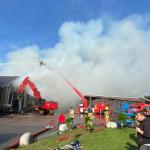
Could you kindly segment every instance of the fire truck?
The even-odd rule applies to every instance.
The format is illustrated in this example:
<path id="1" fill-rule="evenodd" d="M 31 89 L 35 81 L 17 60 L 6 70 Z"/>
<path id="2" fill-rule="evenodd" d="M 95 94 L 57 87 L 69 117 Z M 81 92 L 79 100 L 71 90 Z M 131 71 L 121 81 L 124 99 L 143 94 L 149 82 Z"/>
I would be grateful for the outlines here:
<path id="1" fill-rule="evenodd" d="M 31 81 L 29 77 L 26 77 L 22 82 L 18 90 L 18 94 L 22 94 L 26 86 L 28 85 L 31 89 L 33 93 L 33 94 L 36 98 L 38 100 L 36 105 L 34 107 L 34 111 L 38 112 L 42 115 L 43 114 L 49 114 L 47 113 L 53 114 L 54 112 L 54 110 L 58 109 L 58 103 L 53 101 L 47 100 L 46 100 L 42 98 L 40 93 L 33 82 Z"/>
<path id="2" fill-rule="evenodd" d="M 145 112 L 150 114 L 150 104 L 143 103 L 140 103 L 136 104 L 132 104 L 128 105 L 131 107 L 129 107 L 129 111 L 135 112 L 136 113 L 140 111 L 145 111 Z"/>
<path id="3" fill-rule="evenodd" d="M 146 111 L 144 112 L 148 115 L 150 115 L 150 104 L 142 103 L 130 103 L 132 104 L 125 103 L 124 107 L 125 113 L 126 115 L 131 117 L 135 115 L 136 113 L 142 111 Z"/>
<path id="4" fill-rule="evenodd" d="M 90 100 L 88 103 L 88 101 L 85 97 L 83 100 L 82 98 L 82 102 L 83 103 L 79 104 L 78 111 L 80 113 L 86 113 L 90 110 L 94 113 L 102 113 L 105 109 L 106 105 L 102 103 L 98 102 L 95 102 L 95 103 L 91 105 Z"/>

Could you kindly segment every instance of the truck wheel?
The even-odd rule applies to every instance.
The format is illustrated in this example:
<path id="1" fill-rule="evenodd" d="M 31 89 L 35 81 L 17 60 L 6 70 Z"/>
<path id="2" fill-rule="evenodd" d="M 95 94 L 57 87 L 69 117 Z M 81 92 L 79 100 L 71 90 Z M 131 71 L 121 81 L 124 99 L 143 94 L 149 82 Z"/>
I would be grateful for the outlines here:
<path id="1" fill-rule="evenodd" d="M 53 110 L 49 110 L 49 114 L 52 115 L 54 115 L 54 111 Z"/>
<path id="2" fill-rule="evenodd" d="M 33 113 L 35 115 L 39 115 L 40 113 L 39 112 L 41 111 L 37 110 L 39 111 L 35 110 Z"/>
<path id="3" fill-rule="evenodd" d="M 39 110 L 40 115 L 43 115 L 44 113 L 44 111 L 43 110 Z"/>

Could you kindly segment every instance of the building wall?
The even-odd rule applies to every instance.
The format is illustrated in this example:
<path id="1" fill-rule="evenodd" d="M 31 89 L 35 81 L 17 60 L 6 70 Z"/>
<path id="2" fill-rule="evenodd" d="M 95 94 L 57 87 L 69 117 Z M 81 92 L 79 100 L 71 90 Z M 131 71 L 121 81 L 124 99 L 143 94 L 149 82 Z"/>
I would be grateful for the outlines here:
<path id="1" fill-rule="evenodd" d="M 2 104 L 2 87 L 0 87 L 0 107 Z"/>
<path id="2" fill-rule="evenodd" d="M 127 102 L 130 103 L 138 103 L 145 102 L 145 100 L 140 98 L 139 99 L 137 98 L 128 98 L 130 99 L 126 98 L 120 98 L 119 100 L 118 96 L 115 100 L 115 98 L 108 97 L 104 97 L 98 96 L 100 97 L 96 96 L 86 96 L 86 98 L 90 104 L 91 102 L 93 106 L 94 106 L 96 102 L 100 102 L 104 104 L 108 105 L 111 113 L 115 113 L 117 112 L 124 111 L 123 109 L 123 107 L 124 109 L 123 104 Z"/>
<path id="3" fill-rule="evenodd" d="M 16 112 L 24 110 L 28 112 L 29 110 L 30 112 L 33 107 L 34 103 L 36 100 L 35 98 L 29 95 L 25 92 L 22 92 L 24 93 L 20 95 L 17 93 L 17 89 L 16 89 L 10 84 L 2 88 L 1 86 L 0 91 L 0 107 L 3 107 L 5 105 L 12 107 L 10 108 L 12 109 L 16 111 Z"/>
<path id="4" fill-rule="evenodd" d="M 2 89 L 1 87 L 1 91 L 0 95 L 1 93 L 0 98 L 0 106 L 4 106 L 2 105 L 7 104 L 9 93 L 9 88 L 7 87 L 3 87 Z"/>

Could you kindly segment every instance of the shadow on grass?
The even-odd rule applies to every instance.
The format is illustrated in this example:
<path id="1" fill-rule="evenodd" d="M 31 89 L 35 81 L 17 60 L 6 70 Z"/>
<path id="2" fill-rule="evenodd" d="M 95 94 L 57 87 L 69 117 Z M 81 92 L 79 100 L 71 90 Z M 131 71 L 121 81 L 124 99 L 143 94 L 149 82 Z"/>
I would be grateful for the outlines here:
<path id="1" fill-rule="evenodd" d="M 139 150 L 138 146 L 130 143 L 127 143 L 127 146 L 125 148 L 128 150 Z M 136 138 L 135 134 L 131 134 L 129 135 L 130 139 L 132 139 L 136 144 Z"/>
<path id="2" fill-rule="evenodd" d="M 129 137 L 135 142 L 136 142 L 136 138 L 135 134 L 130 134 Z"/>
<path id="3" fill-rule="evenodd" d="M 127 146 L 125 148 L 128 150 L 139 150 L 138 146 L 136 146 L 130 143 L 127 143 Z"/>

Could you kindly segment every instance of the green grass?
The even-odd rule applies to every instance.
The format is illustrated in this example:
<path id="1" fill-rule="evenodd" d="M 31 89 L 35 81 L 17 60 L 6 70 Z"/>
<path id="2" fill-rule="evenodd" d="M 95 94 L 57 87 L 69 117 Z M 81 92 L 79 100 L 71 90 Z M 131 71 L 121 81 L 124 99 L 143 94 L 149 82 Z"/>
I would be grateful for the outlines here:
<path id="1" fill-rule="evenodd" d="M 78 129 L 71 131 L 65 132 L 63 135 L 71 138 L 69 139 L 64 141 L 60 141 L 58 140 L 58 136 L 55 136 L 43 139 L 28 146 L 23 147 L 18 149 L 19 150 L 48 150 L 48 148 L 52 148 L 60 146 L 64 146 L 64 145 L 69 143 L 74 140 L 75 135 L 80 134 L 82 135 L 78 138 L 81 143 L 82 146 L 83 144 L 84 150 L 138 150 L 137 144 L 135 142 L 136 137 L 135 136 L 135 130 L 133 129 L 128 128 L 123 130 L 117 129 L 107 129 L 96 131 L 95 131 L 92 133 L 90 133 L 84 129 Z"/>

